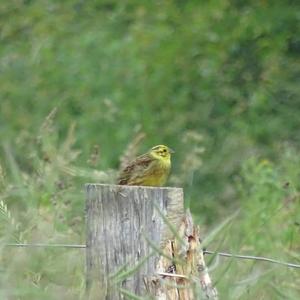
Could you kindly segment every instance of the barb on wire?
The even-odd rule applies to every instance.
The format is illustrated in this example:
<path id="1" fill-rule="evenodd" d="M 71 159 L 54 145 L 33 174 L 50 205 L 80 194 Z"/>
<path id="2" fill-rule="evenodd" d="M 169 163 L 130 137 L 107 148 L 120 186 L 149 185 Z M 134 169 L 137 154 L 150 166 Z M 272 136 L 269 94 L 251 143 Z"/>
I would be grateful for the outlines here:
<path id="1" fill-rule="evenodd" d="M 245 255 L 233 254 L 224 252 L 220 252 L 210 251 L 205 249 L 203 252 L 205 254 L 216 255 L 226 257 L 242 259 L 251 260 L 262 261 L 276 264 L 280 265 L 295 268 L 299 268 L 300 270 L 300 264 L 290 263 L 281 261 L 274 259 L 264 257 L 256 256 Z M 78 248 L 85 249 L 87 246 L 83 244 L 53 244 L 39 243 L 35 244 L 15 243 L 8 243 L 10 244 L 5 244 L 2 246 L 11 247 L 26 247 L 31 248 L 38 247 L 42 248 L 44 247 L 63 248 Z"/>
<path id="2" fill-rule="evenodd" d="M 225 257 L 230 257 L 235 258 L 252 260 L 263 261 L 281 265 L 296 268 L 300 268 L 300 264 L 289 263 L 281 261 L 274 259 L 263 257 L 257 256 L 243 255 L 239 255 L 222 252 L 217 252 L 206 250 L 204 250 L 203 253 L 206 254 L 213 254 Z"/>

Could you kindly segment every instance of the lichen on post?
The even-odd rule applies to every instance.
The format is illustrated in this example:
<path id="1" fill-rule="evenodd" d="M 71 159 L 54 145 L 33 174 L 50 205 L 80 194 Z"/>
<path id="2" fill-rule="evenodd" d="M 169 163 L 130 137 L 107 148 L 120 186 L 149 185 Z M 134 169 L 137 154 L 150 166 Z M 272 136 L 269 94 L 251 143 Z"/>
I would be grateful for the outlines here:
<path id="1" fill-rule="evenodd" d="M 150 296 L 155 299 L 177 299 L 190 300 L 194 298 L 198 286 L 207 299 L 216 299 L 216 291 L 212 286 L 204 262 L 199 237 L 199 229 L 193 225 L 191 215 L 184 210 L 183 192 L 182 188 L 107 185 L 103 184 L 86 184 L 87 198 L 86 206 L 87 220 L 87 248 L 86 252 L 87 288 L 90 299 L 98 299 L 115 300 L 124 299 L 124 295 L 131 294 L 142 296 Z"/>

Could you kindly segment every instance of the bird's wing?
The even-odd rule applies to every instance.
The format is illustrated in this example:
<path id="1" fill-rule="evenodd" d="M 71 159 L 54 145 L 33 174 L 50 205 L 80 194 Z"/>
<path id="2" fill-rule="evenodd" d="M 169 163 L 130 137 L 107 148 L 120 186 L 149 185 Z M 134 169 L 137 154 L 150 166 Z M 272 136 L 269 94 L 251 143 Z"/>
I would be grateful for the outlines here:
<path id="1" fill-rule="evenodd" d="M 130 163 L 122 170 L 118 179 L 118 184 L 123 185 L 129 184 L 128 183 L 131 178 L 132 180 L 132 176 L 141 175 L 141 174 L 150 164 L 153 160 L 148 154 L 145 154 L 138 157 Z"/>

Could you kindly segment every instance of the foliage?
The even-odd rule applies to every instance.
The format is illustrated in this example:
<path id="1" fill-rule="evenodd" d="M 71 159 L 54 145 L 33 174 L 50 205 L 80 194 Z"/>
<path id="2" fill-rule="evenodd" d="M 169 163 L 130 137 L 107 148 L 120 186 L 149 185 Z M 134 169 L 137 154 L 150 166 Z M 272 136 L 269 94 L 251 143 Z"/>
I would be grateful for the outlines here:
<path id="1" fill-rule="evenodd" d="M 213 248 L 226 249 L 228 252 L 276 258 L 280 260 L 299 263 L 300 259 L 299 252 L 300 239 L 299 232 L 300 201 L 299 184 L 299 159 L 294 151 L 286 150 L 279 165 L 275 166 L 271 161 L 252 159 L 246 162 L 243 168 L 241 176 L 237 183 L 240 202 L 240 212 L 238 218 L 234 219 L 230 227 L 226 227 L 223 231 L 208 247 Z M 260 262 L 230 259 L 214 266 L 213 276 L 218 282 L 219 289 L 225 299 L 283 299 L 297 299 L 300 291 L 297 287 L 300 284 L 298 270 Z"/>
<path id="2" fill-rule="evenodd" d="M 171 184 L 184 186 L 187 203 L 207 234 L 239 207 L 241 213 L 208 246 L 213 248 L 299 261 L 299 129 L 300 89 L 297 80 L 299 76 L 299 4 L 295 1 L 165 1 L 107 0 L 85 1 L 13 1 L 0 2 L 0 147 L 0 244 L 14 241 L 84 243 L 84 201 L 83 184 L 89 181 L 113 182 L 120 162 L 133 153 L 143 152 L 155 144 L 166 144 L 176 150 Z M 1 299 L 55 299 L 58 295 L 67 299 L 83 298 L 84 276 L 84 255 L 78 250 L 38 249 L 9 249 L 0 245 L 1 267 L 0 271 Z M 276 299 L 287 298 L 296 299 L 300 292 L 296 271 L 259 263 L 223 260 L 212 272 L 220 292 L 225 298 L 250 299 L 254 297 Z M 234 293 L 229 295 L 228 286 L 234 286 Z"/>

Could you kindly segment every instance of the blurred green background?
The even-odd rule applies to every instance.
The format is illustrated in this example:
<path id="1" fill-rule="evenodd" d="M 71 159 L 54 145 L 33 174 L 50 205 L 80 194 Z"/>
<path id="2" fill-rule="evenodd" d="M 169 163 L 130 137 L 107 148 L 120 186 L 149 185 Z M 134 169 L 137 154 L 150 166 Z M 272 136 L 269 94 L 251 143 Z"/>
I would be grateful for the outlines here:
<path id="1" fill-rule="evenodd" d="M 296 1 L 220 1 L 127 1 L 101 0 L 87 1 L 13 0 L 0 2 L 0 234 L 1 244 L 11 242 L 85 243 L 84 212 L 84 182 L 113 182 L 122 156 L 142 153 L 155 144 L 166 144 L 175 149 L 170 186 L 183 186 L 187 205 L 191 207 L 196 221 L 200 224 L 209 249 L 264 256 L 300 263 L 300 156 L 300 84 L 300 4 Z M 84 250 L 46 249 L 10 249 L 0 245 L 0 299 L 84 299 Z M 298 299 L 300 295 L 300 271 L 263 263 L 221 259 L 211 262 L 211 274 L 222 299 Z M 238 215 L 224 224 L 239 209 Z"/>

